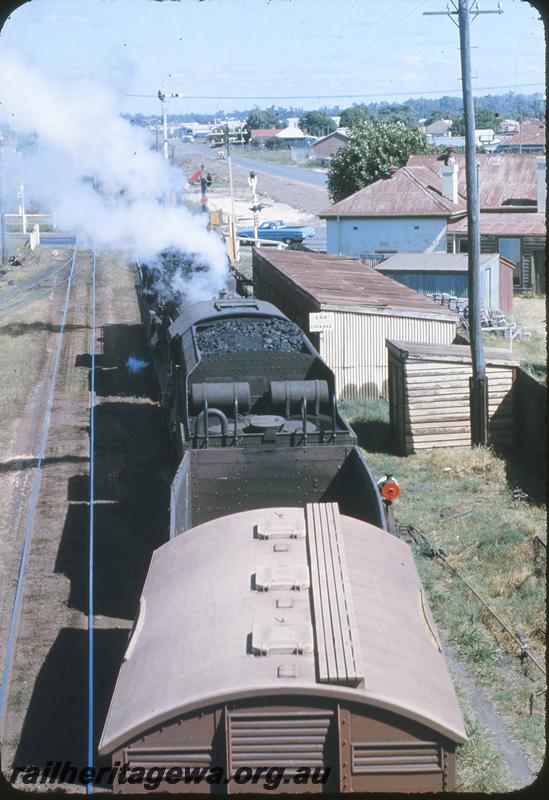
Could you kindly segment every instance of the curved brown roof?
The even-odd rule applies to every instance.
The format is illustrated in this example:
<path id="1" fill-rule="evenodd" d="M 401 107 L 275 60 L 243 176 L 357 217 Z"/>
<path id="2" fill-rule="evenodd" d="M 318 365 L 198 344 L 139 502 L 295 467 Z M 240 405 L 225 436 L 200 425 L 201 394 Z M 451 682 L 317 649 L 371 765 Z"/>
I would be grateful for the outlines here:
<path id="1" fill-rule="evenodd" d="M 232 699 L 276 694 L 286 696 L 307 694 L 334 698 L 386 709 L 421 723 L 458 743 L 466 741 L 464 724 L 435 627 L 409 546 L 391 535 L 359 520 L 339 515 L 336 504 L 317 504 L 303 508 L 274 508 L 242 512 L 205 523 L 181 535 L 155 551 L 143 591 L 138 621 L 121 668 L 99 746 L 100 753 L 109 753 L 149 729 L 185 713 Z M 331 617 L 321 617 L 327 602 L 332 605 Z M 316 559 L 317 552 L 333 553 L 325 559 Z"/>

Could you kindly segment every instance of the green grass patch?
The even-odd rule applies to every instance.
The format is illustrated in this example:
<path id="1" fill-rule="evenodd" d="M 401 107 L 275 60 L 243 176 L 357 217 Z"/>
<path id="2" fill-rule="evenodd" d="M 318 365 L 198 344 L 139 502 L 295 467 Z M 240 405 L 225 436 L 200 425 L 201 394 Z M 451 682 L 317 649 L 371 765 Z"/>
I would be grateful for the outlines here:
<path id="1" fill-rule="evenodd" d="M 512 629 L 523 636 L 540 662 L 544 662 L 545 642 L 545 569 L 536 564 L 535 535 L 546 537 L 546 510 L 544 505 L 517 501 L 512 493 L 519 479 L 527 480 L 519 464 L 511 465 L 488 448 L 444 448 L 400 457 L 393 451 L 389 422 L 388 403 L 382 400 L 341 402 L 341 409 L 356 431 L 366 459 L 376 479 L 390 471 L 400 483 L 401 495 L 395 506 L 395 514 L 400 523 L 413 525 L 424 533 L 435 547 L 442 548 L 450 562 Z M 438 558 L 426 558 L 423 547 L 414 547 L 416 562 L 436 620 L 446 640 L 458 659 L 462 660 L 503 719 L 534 771 L 540 770 L 545 744 L 543 694 L 544 680 L 534 664 L 521 665 L 516 645 L 459 579 Z M 492 749 L 480 736 L 474 736 L 458 757 L 460 785 L 462 791 L 505 791 L 509 786 L 502 769 L 489 767 Z M 536 709 L 530 715 L 530 697 L 537 696 Z M 446 520 L 449 515 L 467 511 L 464 516 Z M 519 484 L 531 493 L 528 482 Z"/>

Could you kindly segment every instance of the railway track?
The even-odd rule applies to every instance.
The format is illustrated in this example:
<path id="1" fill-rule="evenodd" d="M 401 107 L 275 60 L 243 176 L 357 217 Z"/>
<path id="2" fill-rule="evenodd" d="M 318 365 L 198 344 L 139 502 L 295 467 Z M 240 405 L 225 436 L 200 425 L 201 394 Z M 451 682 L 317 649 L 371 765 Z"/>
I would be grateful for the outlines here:
<path id="1" fill-rule="evenodd" d="M 75 409 L 70 409 L 76 396 L 87 404 L 88 396 L 85 376 L 78 388 L 71 385 L 77 356 L 89 334 L 89 288 L 90 256 L 76 244 L 69 260 L 62 264 L 55 264 L 36 280 L 24 286 L 5 300 L 11 313 L 24 297 L 27 303 L 37 299 L 31 290 L 46 285 L 48 293 L 63 285 L 61 292 L 53 293 L 52 302 L 62 299 L 59 315 L 52 329 L 57 331 L 47 378 L 42 385 L 42 394 L 30 410 L 35 423 L 29 432 L 30 457 L 19 465 L 22 475 L 12 498 L 13 512 L 19 507 L 21 512 L 6 522 L 16 525 L 14 546 L 19 562 L 14 570 L 17 578 L 13 591 L 9 626 L 3 640 L 2 677 L 0 687 L 0 716 L 2 723 L 3 765 L 16 741 L 17 719 L 25 707 L 32 689 L 32 669 L 28 663 L 29 649 L 46 654 L 48 635 L 59 621 L 54 603 L 48 608 L 48 582 L 53 576 L 46 562 L 55 554 L 47 551 L 54 549 L 66 506 L 67 486 L 61 477 L 89 462 L 85 451 L 86 430 L 77 443 L 70 441 L 68 434 L 75 429 Z M 45 547 L 51 533 L 51 548 Z M 60 428 L 65 428 L 65 436 L 59 436 Z M 22 511 L 25 506 L 26 514 L 21 525 Z M 24 417 L 21 422 L 23 428 L 28 427 Z"/>
<path id="2" fill-rule="evenodd" d="M 60 267 L 54 267 L 48 274 L 56 273 L 68 265 L 69 269 L 60 326 L 47 396 L 46 406 L 41 427 L 41 432 L 37 456 L 36 469 L 32 489 L 30 505 L 22 539 L 22 549 L 15 594 L 2 670 L 2 677 L 0 685 L 0 720 L 2 720 L 7 696 L 17 629 L 18 625 L 32 531 L 40 487 L 42 465 L 44 460 L 56 387 L 71 288 L 76 261 L 77 246 L 76 244 L 73 253 L 70 259 Z M 20 290 L 4 300 L 2 307 L 25 289 Z"/>
<path id="3" fill-rule="evenodd" d="M 71 761 L 81 767 L 102 765 L 95 757 L 96 746 L 151 554 L 162 541 L 166 530 L 170 471 L 167 436 L 161 427 L 161 408 L 152 400 L 153 382 L 146 372 L 133 376 L 126 367 L 128 357 L 148 358 L 133 285 L 135 276 L 125 263 L 106 253 L 96 258 L 88 251 L 77 250 L 69 293 L 64 283 L 54 290 L 56 314 L 50 313 L 53 331 L 48 342 L 60 353 L 45 447 L 40 447 L 46 403 L 35 404 L 28 424 L 34 419 L 39 434 L 29 438 L 24 452 L 33 457 L 13 463 L 18 499 L 32 494 L 38 459 L 42 456 L 33 517 L 23 560 L 25 526 L 17 525 L 16 516 L 3 527 L 13 527 L 18 561 L 11 570 L 21 576 L 10 581 L 9 614 L 19 585 L 18 601 L 13 616 L 9 662 L 2 658 L 4 676 L 2 735 L 2 766 L 7 776 L 14 765 L 35 764 L 42 768 L 50 761 Z M 65 324 L 60 332 L 61 310 L 67 297 Z M 66 789 L 83 791 L 87 789 L 66 784 Z"/>

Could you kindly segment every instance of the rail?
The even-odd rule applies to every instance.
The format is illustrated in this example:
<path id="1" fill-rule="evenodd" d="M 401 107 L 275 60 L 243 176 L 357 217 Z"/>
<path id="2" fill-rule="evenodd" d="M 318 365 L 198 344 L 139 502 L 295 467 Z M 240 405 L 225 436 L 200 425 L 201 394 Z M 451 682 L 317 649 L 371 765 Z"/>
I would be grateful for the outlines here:
<path id="1" fill-rule="evenodd" d="M 48 435 L 59 367 L 73 275 L 74 274 L 78 244 L 74 248 L 65 297 L 52 374 L 50 381 L 46 410 L 44 416 L 39 452 L 31 500 L 24 537 L 23 550 L 20 563 L 15 598 L 10 623 L 7 646 L 0 687 L 0 720 L 2 720 L 9 681 L 17 628 L 19 619 L 20 607 L 30 546 L 31 535 L 38 498 L 41 476 L 41 471 Z"/>
<path id="2" fill-rule="evenodd" d="M 412 525 L 398 525 L 398 530 L 403 530 L 407 531 L 414 541 L 421 539 L 428 548 L 428 554 L 429 556 L 438 558 L 450 569 L 451 573 L 463 583 L 514 642 L 520 650 L 520 658 L 529 658 L 544 676 L 546 676 L 546 672 L 543 667 L 531 652 L 520 635 L 516 635 L 507 623 L 499 616 L 479 593 L 448 559 L 446 555 L 442 549 L 435 547 L 425 534 Z"/>
<path id="3" fill-rule="evenodd" d="M 89 775 L 93 774 L 94 758 L 94 494 L 95 460 L 94 444 L 95 434 L 95 351 L 96 329 L 96 253 L 94 245 L 92 253 L 92 317 L 91 350 L 90 403 L 90 477 L 89 514 L 89 553 L 88 576 L 88 760 Z M 93 792 L 93 784 L 90 780 L 86 786 L 87 795 Z"/>

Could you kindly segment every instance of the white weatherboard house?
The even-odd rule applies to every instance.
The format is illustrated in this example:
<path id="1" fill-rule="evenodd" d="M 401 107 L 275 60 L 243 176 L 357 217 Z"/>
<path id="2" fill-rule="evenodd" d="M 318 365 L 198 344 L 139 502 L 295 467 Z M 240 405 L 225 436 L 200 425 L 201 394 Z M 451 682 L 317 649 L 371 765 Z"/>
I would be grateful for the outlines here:
<path id="1" fill-rule="evenodd" d="M 435 183 L 435 175 L 429 167 L 422 165 L 406 166 L 392 172 L 389 178 L 379 180 L 324 210 L 319 216 L 327 220 L 327 253 L 333 255 L 345 254 L 357 258 L 375 254 L 388 256 L 398 252 L 447 252 L 446 230 L 448 223 L 460 219 L 466 212 L 466 201 L 458 191 L 458 165 L 450 160 L 442 169 L 442 177 L 436 191 L 426 187 Z"/>
<path id="2" fill-rule="evenodd" d="M 324 210 L 319 216 L 327 220 L 327 253 L 333 255 L 348 255 L 368 261 L 379 261 L 396 253 L 421 253 L 466 252 L 467 240 L 465 158 L 449 148 L 444 155 L 423 154 L 411 156 L 406 165 L 398 170 L 393 167 L 391 177 L 379 180 Z M 545 284 L 545 237 L 546 171 L 545 156 L 538 156 L 534 153 L 476 153 L 480 193 L 481 253 L 500 253 L 515 265 L 514 288 L 533 288 L 543 292 Z"/>

